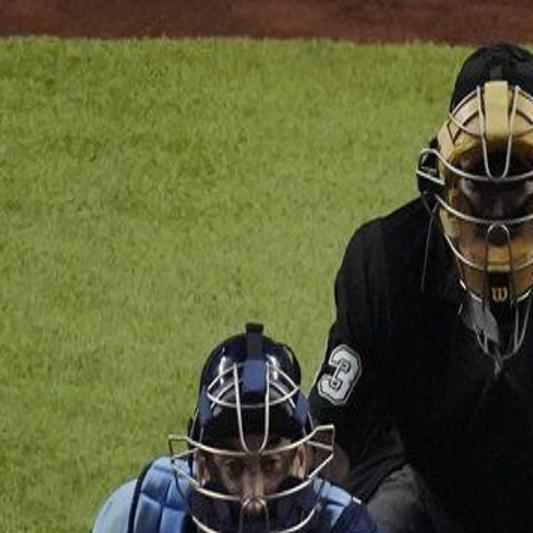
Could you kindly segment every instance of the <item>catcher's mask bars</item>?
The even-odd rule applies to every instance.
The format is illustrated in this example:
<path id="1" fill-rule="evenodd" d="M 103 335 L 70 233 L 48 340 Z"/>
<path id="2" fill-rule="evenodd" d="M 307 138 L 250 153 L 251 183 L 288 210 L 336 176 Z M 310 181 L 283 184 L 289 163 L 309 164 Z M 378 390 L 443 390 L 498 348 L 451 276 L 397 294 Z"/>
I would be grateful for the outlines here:
<path id="1" fill-rule="evenodd" d="M 494 80 L 479 86 L 456 105 L 429 148 L 422 150 L 417 170 L 419 189 L 432 215 L 438 218 L 444 235 L 456 259 L 461 283 L 471 297 L 471 303 L 478 320 L 473 321 L 478 341 L 485 353 L 492 357 L 500 369 L 505 360 L 518 351 L 524 339 L 529 313 L 533 280 L 533 98 L 518 86 L 510 87 L 506 81 Z"/>
<path id="2" fill-rule="evenodd" d="M 177 477 L 187 479 L 192 497 L 183 496 L 189 505 L 189 512 L 198 529 L 210 533 L 243 533 L 248 531 L 286 533 L 301 531 L 313 518 L 317 501 L 317 491 L 312 488 L 319 473 L 333 458 L 334 429 L 332 425 L 314 427 L 309 412 L 307 400 L 299 390 L 300 372 L 298 364 L 290 349 L 263 336 L 263 327 L 248 323 L 245 334 L 228 339 L 213 351 L 204 368 L 196 412 L 186 436 L 169 435 L 169 443 L 172 463 Z M 274 489 L 251 499 L 224 485 L 223 478 L 205 483 L 198 474 L 198 460 L 200 456 L 216 462 L 232 461 L 241 464 L 262 464 L 272 459 L 286 458 L 287 467 Z M 307 446 L 321 454 L 317 467 L 298 477 L 290 468 L 297 453 L 305 453 Z"/>

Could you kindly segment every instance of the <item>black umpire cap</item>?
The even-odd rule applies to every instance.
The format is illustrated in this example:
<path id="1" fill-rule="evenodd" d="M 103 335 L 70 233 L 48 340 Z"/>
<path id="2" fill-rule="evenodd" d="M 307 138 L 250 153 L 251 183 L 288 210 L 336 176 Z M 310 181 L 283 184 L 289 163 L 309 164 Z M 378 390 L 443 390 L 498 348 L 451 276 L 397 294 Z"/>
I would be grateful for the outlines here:
<path id="1" fill-rule="evenodd" d="M 467 58 L 458 74 L 450 103 L 450 112 L 465 97 L 479 86 L 483 86 L 485 82 L 493 80 L 505 80 L 511 85 L 518 85 L 525 91 L 533 95 L 533 55 L 527 50 L 519 45 L 508 43 L 496 43 L 478 49 Z"/>

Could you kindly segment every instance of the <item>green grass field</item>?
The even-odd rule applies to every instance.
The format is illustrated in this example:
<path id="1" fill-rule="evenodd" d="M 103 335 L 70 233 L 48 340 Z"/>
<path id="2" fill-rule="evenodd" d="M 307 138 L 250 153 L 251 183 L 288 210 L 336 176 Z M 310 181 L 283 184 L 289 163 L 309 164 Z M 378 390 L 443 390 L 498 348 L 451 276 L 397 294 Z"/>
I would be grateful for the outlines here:
<path id="1" fill-rule="evenodd" d="M 166 452 L 166 434 L 182 430 L 194 404 L 197 374 L 209 349 L 223 337 L 238 331 L 248 319 L 264 321 L 270 334 L 293 345 L 302 360 L 308 386 L 319 361 L 333 310 L 332 283 L 348 238 L 361 222 L 388 211 L 416 194 L 414 171 L 418 151 L 445 118 L 452 79 L 467 50 L 433 45 L 361 46 L 323 41 L 258 41 L 236 40 L 107 42 L 16 39 L 0 41 L 0 425 L 0 532 L 88 532 L 98 506 L 113 487 L 137 472 L 150 457 Z"/>

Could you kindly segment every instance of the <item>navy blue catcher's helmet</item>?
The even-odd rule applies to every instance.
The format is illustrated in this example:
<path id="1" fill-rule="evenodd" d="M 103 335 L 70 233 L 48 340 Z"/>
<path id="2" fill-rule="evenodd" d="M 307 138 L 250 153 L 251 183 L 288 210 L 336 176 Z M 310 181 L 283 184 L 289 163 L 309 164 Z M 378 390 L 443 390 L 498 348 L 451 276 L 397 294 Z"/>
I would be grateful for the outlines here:
<path id="1" fill-rule="evenodd" d="M 320 471 L 330 462 L 333 456 L 333 426 L 313 426 L 306 397 L 300 390 L 301 374 L 299 365 L 290 347 L 263 335 L 263 325 L 247 323 L 245 333 L 233 336 L 220 343 L 208 356 L 200 378 L 197 406 L 186 436 L 169 436 L 172 460 L 177 476 L 186 478 L 192 490 L 189 499 L 191 517 L 201 531 L 232 533 L 252 531 L 256 533 L 273 531 L 277 533 L 301 531 L 309 523 L 315 512 L 317 497 L 313 484 Z M 324 453 L 318 466 L 300 479 L 289 474 L 273 494 L 267 494 L 260 498 L 261 513 L 252 520 L 247 513 L 248 501 L 242 501 L 240 496 L 229 493 L 219 480 L 203 484 L 197 477 L 195 462 L 198 453 L 227 458 L 262 458 L 271 455 L 294 452 L 304 444 Z M 250 446 L 249 438 L 252 434 L 260 445 Z M 175 446 L 181 444 L 187 450 L 176 453 Z M 181 459 L 188 459 L 189 468 L 184 470 Z M 319 433 L 325 433 L 328 438 L 316 438 Z"/>
<path id="2" fill-rule="evenodd" d="M 300 438 L 313 430 L 307 400 L 299 389 L 301 378 L 300 366 L 292 351 L 287 345 L 276 342 L 263 335 L 263 326 L 258 324 L 246 324 L 246 332 L 226 339 L 211 352 L 204 366 L 200 381 L 197 411 L 190 424 L 189 435 L 193 440 L 216 441 L 229 437 L 242 436 L 243 449 L 247 449 L 245 436 L 254 433 L 269 434 L 293 439 Z M 239 386 L 235 386 L 238 378 Z"/>

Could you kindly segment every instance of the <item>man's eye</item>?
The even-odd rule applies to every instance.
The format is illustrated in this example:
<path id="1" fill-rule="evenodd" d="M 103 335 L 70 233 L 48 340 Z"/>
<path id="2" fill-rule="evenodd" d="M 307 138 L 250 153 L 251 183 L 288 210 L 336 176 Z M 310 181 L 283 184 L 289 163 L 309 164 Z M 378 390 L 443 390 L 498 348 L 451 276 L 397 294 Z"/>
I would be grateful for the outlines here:
<path id="1" fill-rule="evenodd" d="M 224 463 L 224 468 L 229 476 L 233 478 L 237 478 L 241 476 L 243 470 L 243 466 L 239 461 L 233 460 L 229 460 Z"/>
<path id="2" fill-rule="evenodd" d="M 265 474 L 276 474 L 280 473 L 283 468 L 283 462 L 281 458 L 274 456 L 266 457 L 261 460 L 261 464 L 262 470 Z"/>

